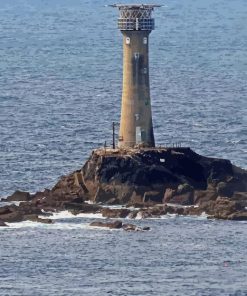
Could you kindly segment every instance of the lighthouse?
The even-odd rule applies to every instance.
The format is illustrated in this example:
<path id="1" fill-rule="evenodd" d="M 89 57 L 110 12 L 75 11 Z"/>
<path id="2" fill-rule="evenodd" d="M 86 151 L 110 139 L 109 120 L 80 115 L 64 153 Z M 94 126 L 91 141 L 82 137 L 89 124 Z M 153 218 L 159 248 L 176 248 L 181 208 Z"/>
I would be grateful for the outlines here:
<path id="1" fill-rule="evenodd" d="M 123 77 L 122 94 L 121 115 L 118 144 L 118 147 L 135 147 L 139 146 L 146 147 L 155 147 L 152 116 L 150 92 L 149 69 L 149 36 L 155 25 L 152 17 L 152 13 L 155 7 L 160 7 L 160 5 L 136 4 L 131 5 L 123 4 L 115 4 L 111 6 L 119 9 L 118 27 L 123 35 Z"/>

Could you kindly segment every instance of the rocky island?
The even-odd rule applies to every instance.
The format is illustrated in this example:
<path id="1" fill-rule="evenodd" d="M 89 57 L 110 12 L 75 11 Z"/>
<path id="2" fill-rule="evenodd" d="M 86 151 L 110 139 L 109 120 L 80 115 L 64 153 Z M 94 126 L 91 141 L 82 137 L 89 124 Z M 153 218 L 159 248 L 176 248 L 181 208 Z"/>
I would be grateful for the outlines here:
<path id="1" fill-rule="evenodd" d="M 118 26 L 123 35 L 123 82 L 122 107 L 117 149 L 102 148 L 94 150 L 89 158 L 81 169 L 61 178 L 53 188 L 32 194 L 25 192 L 17 191 L 5 200 L 9 202 L 19 201 L 19 205 L 13 204 L 0 207 L 0 226 L 4 226 L 9 222 L 28 220 L 46 223 L 52 223 L 48 216 L 53 212 L 67 210 L 75 215 L 81 213 L 101 213 L 104 218 L 153 218 L 168 214 L 187 215 L 200 215 L 204 213 L 210 218 L 233 220 L 247 220 L 247 171 L 233 165 L 229 160 L 204 157 L 185 147 L 155 148 L 151 107 L 149 75 L 149 35 L 155 27 L 151 12 L 161 5 L 133 4 L 115 4 L 110 6 L 119 9 L 119 19 Z M 96 222 L 91 225 L 96 226 L 113 228 L 136 229 L 133 225 L 125 225 L 118 221 L 106 223 Z M 113 126 L 113 148 L 115 148 L 115 134 Z M 112 208 L 112 204 L 119 207 Z"/>
<path id="2" fill-rule="evenodd" d="M 210 218 L 230 220 L 247 220 L 247 171 L 233 165 L 229 160 L 205 157 L 196 153 L 189 148 L 140 148 L 116 149 L 99 149 L 93 150 L 91 155 L 81 169 L 61 178 L 53 188 L 32 194 L 25 192 L 17 191 L 6 199 L 7 202 L 20 201 L 19 206 L 12 204 L 0 208 L 0 226 L 4 226 L 6 222 L 16 222 L 26 220 L 48 223 L 52 223 L 48 216 L 53 212 L 67 210 L 76 215 L 80 213 L 101 213 L 104 218 L 152 218 L 167 214 L 188 215 L 200 215 L 204 213 Z M 116 223 L 117 228 L 121 228 L 123 224 Z M 112 208 L 112 205 L 120 205 L 116 208 Z M 92 226 L 98 226 L 94 222 Z"/>

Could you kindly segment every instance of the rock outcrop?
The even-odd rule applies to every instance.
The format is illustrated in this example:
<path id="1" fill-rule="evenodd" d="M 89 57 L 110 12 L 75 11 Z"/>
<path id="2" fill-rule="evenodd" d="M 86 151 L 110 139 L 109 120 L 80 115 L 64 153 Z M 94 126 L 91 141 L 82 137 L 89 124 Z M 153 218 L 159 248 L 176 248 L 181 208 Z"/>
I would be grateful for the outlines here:
<path id="1" fill-rule="evenodd" d="M 61 178 L 54 187 L 35 194 L 18 191 L 6 199 L 10 201 L 24 200 L 18 207 L 13 205 L 0 208 L 0 220 L 4 222 L 11 222 L 22 221 L 33 215 L 40 216 L 43 211 L 48 212 L 68 210 L 74 214 L 83 213 L 97 213 L 101 212 L 104 217 L 111 218 L 133 218 L 140 217 L 144 218 L 157 217 L 168 213 L 182 215 L 199 215 L 204 212 L 211 217 L 219 219 L 240 220 L 246 219 L 247 194 L 247 171 L 232 165 L 229 160 L 204 157 L 197 154 L 189 148 L 142 148 L 138 149 L 121 150 L 99 149 L 95 150 L 81 169 Z M 108 209 L 101 205 L 128 205 L 129 209 Z M 141 208 L 134 210 L 129 207 Z"/>
<path id="2" fill-rule="evenodd" d="M 116 201 L 120 204 L 125 204 L 132 201 L 136 201 L 160 203 L 164 202 L 175 203 L 186 205 L 192 205 L 206 199 L 210 200 L 215 199 L 219 196 L 227 197 L 231 197 L 237 192 L 247 192 L 247 172 L 232 165 L 229 160 L 209 158 L 198 155 L 189 148 L 175 148 L 173 149 L 163 149 L 115 150 L 113 151 L 95 150 L 89 159 L 78 174 L 81 174 L 84 186 L 87 190 L 87 194 L 90 200 L 97 202 L 107 203 L 109 201 Z"/>
<path id="3" fill-rule="evenodd" d="M 14 192 L 11 196 L 7 197 L 6 201 L 10 201 L 8 202 L 15 201 L 29 201 L 31 198 L 31 196 L 29 192 L 25 192 L 17 190 L 17 191 Z"/>

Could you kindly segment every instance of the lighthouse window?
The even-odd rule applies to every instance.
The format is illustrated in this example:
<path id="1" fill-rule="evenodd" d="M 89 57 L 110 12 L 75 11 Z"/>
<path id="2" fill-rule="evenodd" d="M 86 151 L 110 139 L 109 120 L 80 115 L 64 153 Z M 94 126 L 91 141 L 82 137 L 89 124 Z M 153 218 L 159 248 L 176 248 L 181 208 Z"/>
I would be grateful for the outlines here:
<path id="1" fill-rule="evenodd" d="M 134 57 L 136 60 L 140 58 L 140 53 L 139 52 L 135 52 L 134 55 Z"/>
<path id="2" fill-rule="evenodd" d="M 144 36 L 143 40 L 143 44 L 147 44 L 147 40 L 148 41 L 146 36 L 145 38 Z"/>
<path id="3" fill-rule="evenodd" d="M 126 44 L 128 44 L 129 46 L 130 42 L 130 38 L 128 37 L 126 37 Z"/>

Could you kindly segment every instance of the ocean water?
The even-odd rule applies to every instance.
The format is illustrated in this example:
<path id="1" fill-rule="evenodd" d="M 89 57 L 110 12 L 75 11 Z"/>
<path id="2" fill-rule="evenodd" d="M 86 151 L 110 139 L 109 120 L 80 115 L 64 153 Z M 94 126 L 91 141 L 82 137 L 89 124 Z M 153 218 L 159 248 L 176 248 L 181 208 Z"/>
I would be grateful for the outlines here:
<path id="1" fill-rule="evenodd" d="M 60 176 L 81 167 L 93 149 L 103 145 L 105 141 L 111 145 L 111 123 L 119 121 L 121 97 L 122 69 L 122 48 L 121 33 L 116 29 L 118 12 L 105 6 L 113 1 L 65 0 L 0 0 L 0 196 L 5 196 L 17 189 L 27 190 L 33 192 L 54 185 Z M 204 218 L 186 218 L 166 217 L 160 220 L 134 221 L 139 224 L 151 226 L 152 230 L 146 233 L 131 233 L 94 229 L 88 227 L 89 222 L 96 217 L 58 217 L 54 225 L 42 225 L 28 222 L 15 224 L 7 229 L 0 229 L 0 295 L 192 295 L 247 295 L 246 223 L 235 222 L 209 221 Z M 150 76 L 155 137 L 158 145 L 171 145 L 176 142 L 190 147 L 199 153 L 209 156 L 228 158 L 237 165 L 247 169 L 247 43 L 246 0 L 186 0 L 156 0 L 165 7 L 155 10 L 156 28 L 150 39 Z"/>

